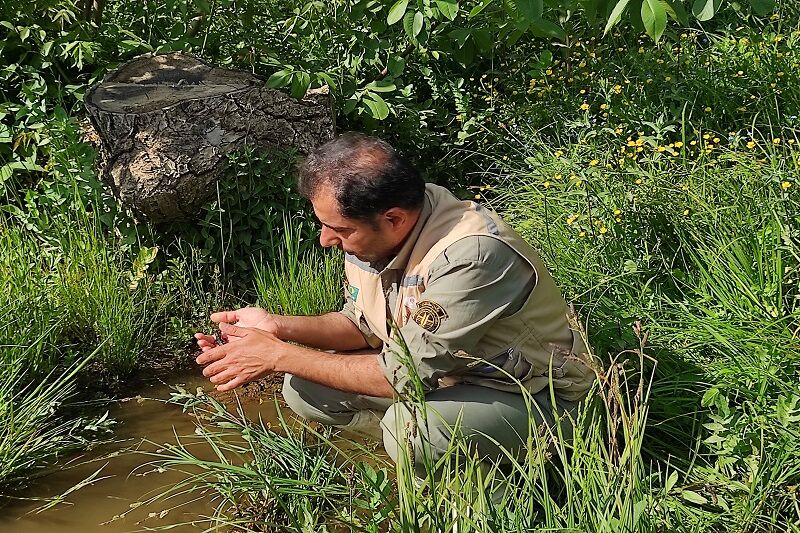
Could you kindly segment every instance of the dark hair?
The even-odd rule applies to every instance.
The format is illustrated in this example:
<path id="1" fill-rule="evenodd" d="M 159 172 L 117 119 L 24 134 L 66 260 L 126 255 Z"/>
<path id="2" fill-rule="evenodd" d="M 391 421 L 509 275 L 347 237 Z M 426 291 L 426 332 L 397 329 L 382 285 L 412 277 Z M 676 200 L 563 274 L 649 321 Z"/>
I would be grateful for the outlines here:
<path id="1" fill-rule="evenodd" d="M 332 187 L 341 216 L 373 223 L 377 216 L 394 207 L 416 210 L 421 208 L 424 199 L 425 183 L 414 166 L 383 140 L 355 132 L 347 132 L 313 150 L 298 167 L 298 190 L 305 198 L 312 199 L 322 186 Z"/>

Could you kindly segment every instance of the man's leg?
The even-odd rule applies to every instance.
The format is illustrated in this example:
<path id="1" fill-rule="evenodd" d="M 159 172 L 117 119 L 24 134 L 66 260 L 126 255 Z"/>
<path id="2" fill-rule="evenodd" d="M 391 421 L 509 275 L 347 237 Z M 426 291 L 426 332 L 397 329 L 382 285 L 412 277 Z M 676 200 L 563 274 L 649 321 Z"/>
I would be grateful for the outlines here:
<path id="1" fill-rule="evenodd" d="M 294 412 L 303 418 L 329 425 L 335 425 L 359 432 L 379 435 L 379 422 L 384 413 L 392 403 L 392 399 L 353 394 L 339 391 L 286 373 L 282 392 L 286 403 Z"/>
<path id="2" fill-rule="evenodd" d="M 473 385 L 456 385 L 431 392 L 426 397 L 426 419 L 418 412 L 412 414 L 408 407 L 400 403 L 388 408 L 382 422 L 384 433 L 384 444 L 389 455 L 396 461 L 401 446 L 409 446 L 403 442 L 409 434 L 415 469 L 418 476 L 425 478 L 424 453 L 432 463 L 443 457 L 448 450 L 454 428 L 457 424 L 470 449 L 487 462 L 508 462 L 500 446 L 514 455 L 518 454 L 527 441 L 529 431 L 540 432 L 540 428 L 544 422 L 555 431 L 555 422 L 558 417 L 565 439 L 572 439 L 572 425 L 568 414 L 575 418 L 578 403 L 557 400 L 555 412 L 551 403 L 549 390 L 530 396 L 532 402 L 529 409 L 522 394 L 510 393 Z M 550 439 L 550 434 L 546 432 L 544 439 Z"/>

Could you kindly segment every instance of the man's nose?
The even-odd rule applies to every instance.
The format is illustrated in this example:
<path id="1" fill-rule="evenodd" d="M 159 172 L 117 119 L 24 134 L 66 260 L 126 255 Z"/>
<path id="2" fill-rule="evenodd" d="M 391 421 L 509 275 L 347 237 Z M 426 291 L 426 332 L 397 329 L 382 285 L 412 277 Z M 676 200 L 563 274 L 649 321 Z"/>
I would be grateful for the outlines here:
<path id="1" fill-rule="evenodd" d="M 326 247 L 330 247 L 339 244 L 339 239 L 332 230 L 324 226 L 322 226 L 320 237 L 320 242 L 321 246 Z"/>

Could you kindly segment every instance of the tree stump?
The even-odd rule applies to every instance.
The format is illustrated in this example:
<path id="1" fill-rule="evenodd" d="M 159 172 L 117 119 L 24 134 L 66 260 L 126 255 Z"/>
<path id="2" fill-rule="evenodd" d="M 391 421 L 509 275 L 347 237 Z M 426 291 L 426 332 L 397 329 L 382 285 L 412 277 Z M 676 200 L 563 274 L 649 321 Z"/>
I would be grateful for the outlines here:
<path id="1" fill-rule="evenodd" d="M 311 91 L 299 101 L 279 91 L 266 88 L 263 79 L 247 72 L 215 68 L 195 58 L 177 53 L 141 56 L 125 63 L 87 91 L 85 102 L 91 121 L 101 141 L 101 167 L 103 179 L 109 183 L 122 202 L 155 223 L 190 220 L 210 198 L 227 162 L 227 155 L 245 146 L 293 148 L 303 153 L 331 139 L 334 133 L 334 115 L 327 87 Z"/>

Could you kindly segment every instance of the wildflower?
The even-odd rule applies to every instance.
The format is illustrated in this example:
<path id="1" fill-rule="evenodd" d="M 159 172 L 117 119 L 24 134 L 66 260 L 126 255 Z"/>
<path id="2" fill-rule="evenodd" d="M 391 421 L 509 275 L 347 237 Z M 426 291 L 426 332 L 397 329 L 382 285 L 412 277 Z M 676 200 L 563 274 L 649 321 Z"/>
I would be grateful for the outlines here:
<path id="1" fill-rule="evenodd" d="M 781 143 L 781 138 L 774 138 L 772 141 L 774 145 L 777 145 Z"/>
<path id="2" fill-rule="evenodd" d="M 713 142 L 717 144 L 719 144 L 720 140 L 719 137 L 714 137 Z"/>
<path id="3" fill-rule="evenodd" d="M 658 146 L 657 149 L 658 152 L 662 152 L 666 151 L 666 148 L 663 146 Z"/>
<path id="4" fill-rule="evenodd" d="M 638 185 L 642 183 L 643 182 L 642 178 L 637 178 L 635 181 L 636 184 Z"/>
<path id="5" fill-rule="evenodd" d="M 584 111 L 588 110 L 590 106 L 586 103 L 582 103 L 584 104 L 581 104 L 580 109 Z"/>
<path id="6" fill-rule="evenodd" d="M 477 200 L 481 199 L 481 195 L 480 194 L 476 194 L 474 197 L 475 200 Z"/>
<path id="7" fill-rule="evenodd" d="M 694 146 L 698 143 L 697 142 L 696 140 L 692 140 L 691 142 L 690 140 L 690 145 L 693 146 Z"/>
<path id="8" fill-rule="evenodd" d="M 751 140 L 746 143 L 747 148 L 751 149 L 755 147 L 756 145 L 755 141 Z"/>
<path id="9" fill-rule="evenodd" d="M 572 215 L 566 219 L 566 223 L 569 225 L 573 224 L 578 217 L 578 215 Z"/>
<path id="10" fill-rule="evenodd" d="M 676 148 L 680 148 L 684 146 L 684 143 L 682 141 L 678 141 L 674 143 L 674 147 Z"/>
<path id="11" fill-rule="evenodd" d="M 710 106 L 706 106 L 704 109 L 705 112 L 711 112 L 712 110 L 712 108 Z"/>
<path id="12" fill-rule="evenodd" d="M 563 155 L 563 151 L 561 150 L 556 150 L 554 153 L 555 157 L 561 157 Z"/>
<path id="13" fill-rule="evenodd" d="M 580 231 L 579 235 L 580 237 L 584 237 L 586 234 L 586 232 L 584 231 Z"/>
<path id="14" fill-rule="evenodd" d="M 620 134 L 623 132 L 622 128 L 617 128 L 613 131 L 615 131 L 615 134 L 619 135 Z"/>
<path id="15" fill-rule="evenodd" d="M 601 110 L 605 110 L 608 109 L 608 105 L 604 103 L 605 104 L 601 104 L 600 108 Z"/>
<path id="16" fill-rule="evenodd" d="M 600 162 L 596 159 L 594 159 L 589 162 L 589 166 L 597 166 L 599 163 Z"/>
<path id="17" fill-rule="evenodd" d="M 613 89 L 614 93 L 619 94 L 622 92 L 622 86 L 618 84 L 613 87 Z"/>
<path id="18" fill-rule="evenodd" d="M 551 182 L 549 181 L 545 181 L 543 184 L 544 188 L 546 189 L 550 187 Z"/>
<path id="19" fill-rule="evenodd" d="M 601 226 L 599 230 L 600 234 L 604 234 L 608 232 L 608 230 L 605 226 Z"/>
<path id="20" fill-rule="evenodd" d="M 684 216 L 688 216 L 690 212 L 690 211 L 688 208 L 684 210 L 683 213 Z"/>
<path id="21" fill-rule="evenodd" d="M 703 135 L 703 139 L 708 140 L 710 139 L 710 134 L 707 133 Z"/>
<path id="22" fill-rule="evenodd" d="M 555 174 L 557 175 L 553 176 L 553 179 L 558 180 L 562 179 L 562 175 L 560 174 Z"/>
<path id="23" fill-rule="evenodd" d="M 792 186 L 791 182 L 787 181 L 782 181 L 781 185 L 782 189 L 786 190 L 790 188 Z"/>
<path id="24" fill-rule="evenodd" d="M 621 215 L 621 210 L 619 209 L 615 209 L 613 213 L 616 216 Z"/>

